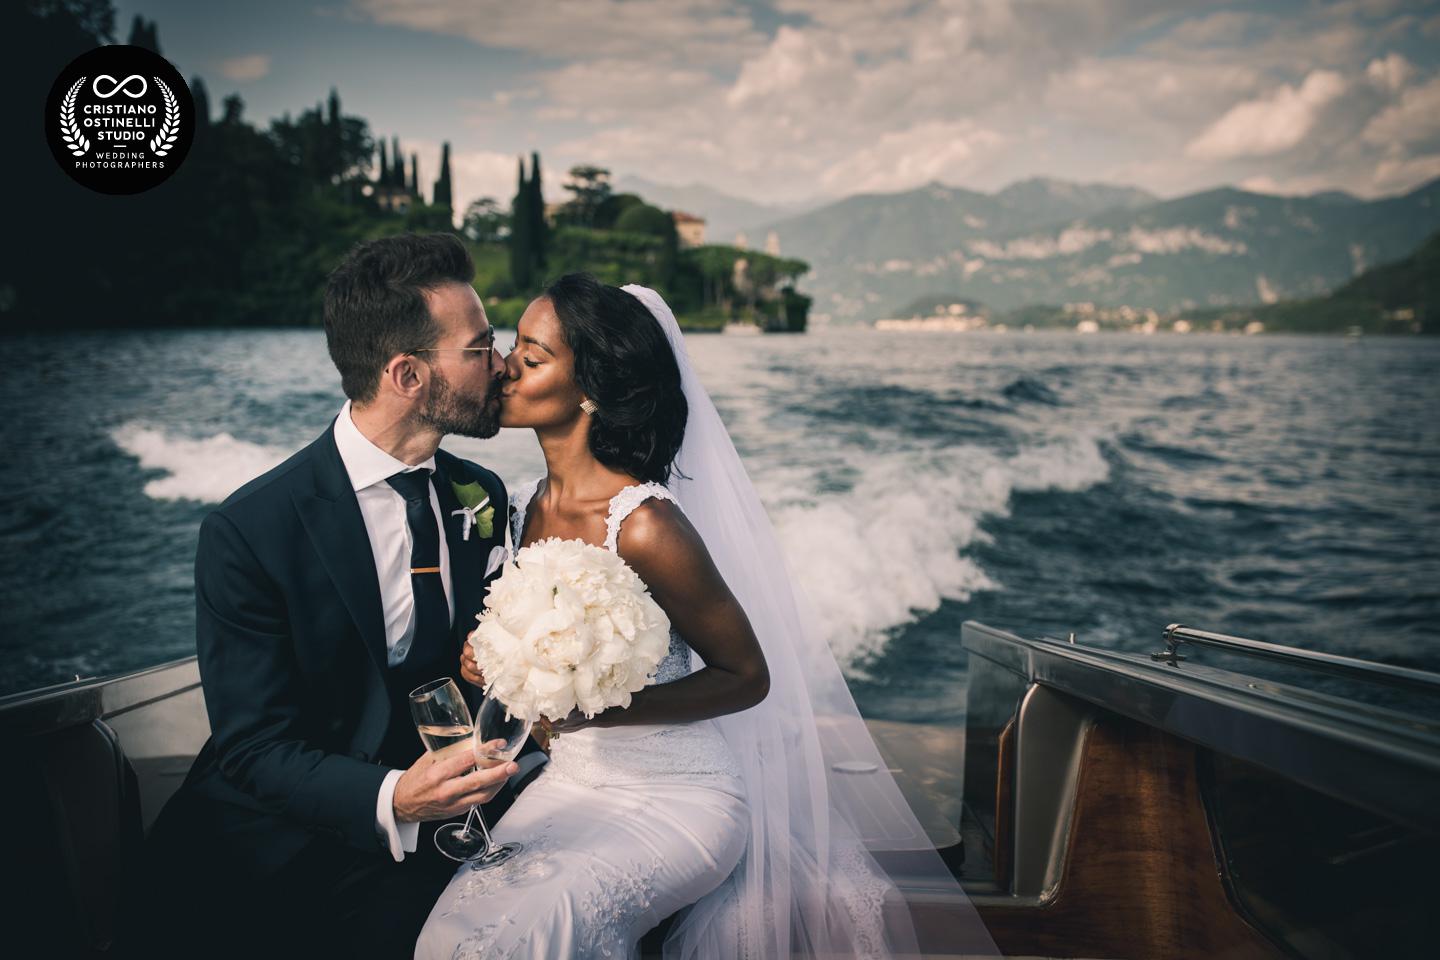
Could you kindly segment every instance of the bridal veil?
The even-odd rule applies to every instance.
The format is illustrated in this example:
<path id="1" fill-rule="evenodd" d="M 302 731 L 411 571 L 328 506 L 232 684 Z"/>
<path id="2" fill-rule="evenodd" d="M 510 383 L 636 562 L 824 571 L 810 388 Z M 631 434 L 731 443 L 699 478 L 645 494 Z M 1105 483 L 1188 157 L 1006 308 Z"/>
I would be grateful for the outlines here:
<path id="1" fill-rule="evenodd" d="M 760 705 L 717 721 L 741 767 L 750 811 L 750 833 L 745 855 L 726 883 L 685 910 L 665 941 L 667 959 L 908 956 L 918 954 L 914 920 L 904 898 L 867 849 L 864 836 L 903 838 L 906 889 L 923 889 L 926 902 L 943 904 L 944 944 L 927 943 L 927 949 L 974 956 L 1001 955 L 955 878 L 931 847 L 864 724 L 833 655 L 788 572 L 775 532 L 718 412 L 691 365 L 683 336 L 671 310 L 656 291 L 632 284 L 623 288 L 646 305 L 665 331 L 679 364 L 690 418 L 669 486 L 748 616 L 764 651 L 771 679 L 769 696 Z M 863 792 L 843 780 L 863 775 Z"/>

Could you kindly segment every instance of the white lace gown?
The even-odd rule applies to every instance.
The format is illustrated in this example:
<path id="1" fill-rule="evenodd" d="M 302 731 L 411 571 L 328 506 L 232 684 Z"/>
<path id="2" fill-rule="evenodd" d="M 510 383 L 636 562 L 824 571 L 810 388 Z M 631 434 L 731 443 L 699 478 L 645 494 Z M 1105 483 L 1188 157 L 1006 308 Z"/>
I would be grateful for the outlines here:
<path id="1" fill-rule="evenodd" d="M 639 939 L 666 917 L 716 889 L 734 871 L 747 846 L 749 817 L 737 763 L 712 720 L 694 723 L 590 728 L 564 734 L 553 743 L 550 761 L 491 832 L 495 842 L 522 842 L 524 851 L 499 867 L 481 870 L 462 864 L 434 907 L 416 944 L 416 960 L 460 960 L 464 958 L 622 958 L 636 956 Z M 605 548 L 616 552 L 620 526 L 631 511 L 650 497 L 675 500 L 663 485 L 652 483 L 629 486 L 611 499 Z M 691 672 L 691 651 L 674 629 L 654 683 L 671 682 Z M 512 536 L 518 547 L 537 479 L 512 492 Z"/>

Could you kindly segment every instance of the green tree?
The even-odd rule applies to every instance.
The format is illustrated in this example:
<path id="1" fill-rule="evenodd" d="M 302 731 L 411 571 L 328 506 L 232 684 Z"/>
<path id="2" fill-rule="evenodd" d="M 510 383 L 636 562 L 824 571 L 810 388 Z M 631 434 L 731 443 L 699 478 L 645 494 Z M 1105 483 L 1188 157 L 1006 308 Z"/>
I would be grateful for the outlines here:
<path id="1" fill-rule="evenodd" d="M 615 222 L 614 232 L 640 234 L 655 237 L 661 241 L 656 267 L 656 278 L 661 287 L 668 290 L 674 281 L 679 249 L 678 233 L 671 214 L 656 207 L 643 203 L 632 205 L 621 214 Z"/>
<path id="2" fill-rule="evenodd" d="M 577 165 L 569 171 L 570 181 L 562 186 L 574 196 L 567 204 L 567 221 L 580 226 L 593 227 L 599 206 L 612 194 L 610 170 L 592 165 Z"/>
<path id="3" fill-rule="evenodd" d="M 528 186 L 523 157 L 518 162 L 518 179 L 517 192 L 512 202 L 511 215 L 511 230 L 509 238 L 510 267 L 511 279 L 517 293 L 526 293 L 530 291 L 534 282 L 532 228 L 533 223 L 529 210 L 532 203 L 532 193 Z"/>
<path id="4" fill-rule="evenodd" d="M 529 182 L 530 198 L 527 208 L 527 213 L 530 218 L 530 244 L 533 260 L 538 272 L 543 271 L 548 262 L 548 251 L 549 239 L 542 185 L 540 158 L 538 152 L 532 152 L 531 178 Z"/>
<path id="5" fill-rule="evenodd" d="M 210 114 L 211 110 L 207 88 L 202 78 L 195 76 L 190 80 L 190 88 L 195 109 L 196 121 L 196 133 L 197 139 L 203 135 L 205 130 L 209 127 L 211 120 Z"/>
<path id="6" fill-rule="evenodd" d="M 129 38 L 127 42 L 129 45 L 141 47 L 157 54 L 161 53 L 158 38 L 158 30 L 155 20 L 147 21 L 141 16 L 137 14 L 133 19 Z"/>
<path id="7" fill-rule="evenodd" d="M 483 197 L 472 200 L 465 212 L 462 222 L 461 232 L 474 243 L 495 243 L 502 239 L 508 228 L 507 218 L 496 200 L 490 197 Z"/>
<path id="8" fill-rule="evenodd" d="M 445 210 L 447 218 L 453 218 L 452 196 L 451 192 L 450 153 L 449 143 L 445 141 L 442 145 L 442 155 L 439 176 L 435 182 L 432 194 L 432 204 Z"/>
<path id="9" fill-rule="evenodd" d="M 635 194 L 625 193 L 623 194 L 612 194 L 600 203 L 595 214 L 595 222 L 594 226 L 598 229 L 613 229 L 620 215 L 633 206 L 645 204 L 643 199 Z"/>

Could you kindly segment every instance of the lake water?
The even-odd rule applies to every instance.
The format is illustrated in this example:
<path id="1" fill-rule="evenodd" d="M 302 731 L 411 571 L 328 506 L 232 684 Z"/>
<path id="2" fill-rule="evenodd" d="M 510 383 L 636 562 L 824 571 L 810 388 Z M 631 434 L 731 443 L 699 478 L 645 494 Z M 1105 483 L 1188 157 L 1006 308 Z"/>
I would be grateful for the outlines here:
<path id="1" fill-rule="evenodd" d="M 796 337 L 690 337 L 690 350 L 730 429 L 867 716 L 946 722 L 961 714 L 965 670 L 958 629 L 964 619 L 1128 650 L 1156 650 L 1168 622 L 1435 670 L 1440 664 L 1440 345 L 1430 340 L 1036 334 L 950 334 L 831 329 Z M 0 340 L 6 354 L 0 471 L 0 692 L 136 668 L 193 653 L 192 565 L 198 523 L 214 502 L 324 431 L 344 400 L 318 331 L 206 331 L 38 336 Z M 485 463 L 513 484 L 539 473 L 542 459 L 529 432 L 507 431 L 490 441 L 446 440 L 447 449 Z"/>

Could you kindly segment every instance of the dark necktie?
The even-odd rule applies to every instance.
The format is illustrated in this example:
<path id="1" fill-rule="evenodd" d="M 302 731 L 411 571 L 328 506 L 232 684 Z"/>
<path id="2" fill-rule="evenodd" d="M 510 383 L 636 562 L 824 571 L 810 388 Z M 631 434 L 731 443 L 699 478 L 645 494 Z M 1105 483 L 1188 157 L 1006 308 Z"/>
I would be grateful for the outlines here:
<path id="1" fill-rule="evenodd" d="M 408 642 L 403 639 L 394 652 L 395 659 L 403 661 L 410 645 L 424 638 L 444 637 L 449 631 L 449 610 L 441 576 L 440 555 L 441 548 L 437 522 L 430 498 L 430 471 L 421 469 L 393 475 L 385 481 L 405 498 L 407 523 L 411 534 L 411 581 L 414 603 L 414 630 Z"/>

